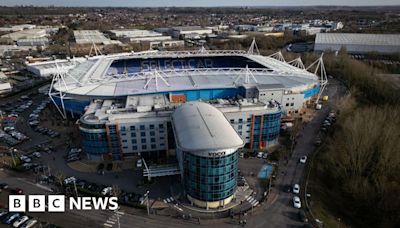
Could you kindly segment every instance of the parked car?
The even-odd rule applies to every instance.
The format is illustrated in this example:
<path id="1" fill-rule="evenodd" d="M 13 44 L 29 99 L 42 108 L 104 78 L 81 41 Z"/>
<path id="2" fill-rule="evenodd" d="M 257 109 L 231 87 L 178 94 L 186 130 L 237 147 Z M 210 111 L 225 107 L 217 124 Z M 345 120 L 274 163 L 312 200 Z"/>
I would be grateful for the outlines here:
<path id="1" fill-rule="evenodd" d="M 14 188 L 16 189 L 11 189 L 11 191 L 9 191 L 13 194 L 15 194 L 22 195 L 23 193 L 23 189 L 19 188 Z"/>
<path id="2" fill-rule="evenodd" d="M 41 156 L 40 152 L 35 152 L 31 154 L 37 158 L 40 158 Z"/>
<path id="3" fill-rule="evenodd" d="M 293 205 L 294 207 L 299 209 L 300 207 L 301 209 L 301 202 L 299 197 L 298 196 L 294 196 L 293 199 Z"/>
<path id="4" fill-rule="evenodd" d="M 299 163 L 305 164 L 307 160 L 307 156 L 302 156 L 299 161 L 301 162 Z"/>
<path id="5" fill-rule="evenodd" d="M 30 124 L 28 125 L 32 126 L 36 126 L 40 123 L 38 122 L 40 121 L 34 120 L 28 123 Z"/>
<path id="6" fill-rule="evenodd" d="M 138 161 L 137 159 L 136 167 L 138 168 L 142 168 L 142 161 L 140 158 Z"/>
<path id="7" fill-rule="evenodd" d="M 299 194 L 300 190 L 300 186 L 297 184 L 296 183 L 293 187 L 293 193 L 298 194 Z"/>
<path id="8" fill-rule="evenodd" d="M 16 228 L 20 226 L 28 220 L 29 220 L 29 217 L 27 216 L 22 216 L 20 217 L 16 220 L 14 221 L 13 226 L 14 227 Z"/>
<path id="9" fill-rule="evenodd" d="M 3 209 L 1 210 L 0 211 L 0 222 L 9 212 L 7 210 Z"/>
<path id="10" fill-rule="evenodd" d="M 112 187 L 105 187 L 101 192 L 102 195 L 111 195 L 112 193 Z"/>
<path id="11" fill-rule="evenodd" d="M 288 185 L 286 185 L 283 187 L 283 191 L 289 193 L 292 191 L 292 186 Z"/>
<path id="12" fill-rule="evenodd" d="M 262 152 L 258 152 L 257 157 L 258 158 L 262 158 L 264 153 Z"/>
<path id="13" fill-rule="evenodd" d="M 25 163 L 23 164 L 22 165 L 22 166 L 24 170 L 28 170 L 32 168 L 32 163 Z"/>
<path id="14" fill-rule="evenodd" d="M 298 213 L 300 221 L 303 222 L 308 222 L 308 218 L 306 216 L 305 212 L 302 210 L 301 209 Z"/>
<path id="15" fill-rule="evenodd" d="M 76 178 L 72 176 L 70 177 L 69 177 L 65 179 L 64 180 L 64 184 L 66 185 L 71 184 L 75 182 L 76 182 Z"/>
<path id="16" fill-rule="evenodd" d="M 0 189 L 8 189 L 9 185 L 6 183 L 0 183 Z"/>
<path id="17" fill-rule="evenodd" d="M 8 213 L 2 220 L 3 225 L 4 224 L 8 224 L 8 225 L 10 224 L 21 216 L 22 215 L 18 212 L 12 212 Z"/>
<path id="18" fill-rule="evenodd" d="M 34 227 L 37 223 L 37 220 L 35 219 L 31 219 L 29 220 L 20 227 L 23 228 L 30 228 Z"/>
<path id="19" fill-rule="evenodd" d="M 28 163 L 32 162 L 31 158 L 28 157 L 24 155 L 21 155 L 20 157 L 21 161 L 26 162 L 24 163 Z"/>

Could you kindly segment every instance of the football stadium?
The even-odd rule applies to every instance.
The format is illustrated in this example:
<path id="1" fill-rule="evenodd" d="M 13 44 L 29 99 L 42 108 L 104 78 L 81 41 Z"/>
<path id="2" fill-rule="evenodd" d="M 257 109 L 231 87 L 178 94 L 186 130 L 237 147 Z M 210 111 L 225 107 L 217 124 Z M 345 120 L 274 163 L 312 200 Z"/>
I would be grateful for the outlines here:
<path id="1" fill-rule="evenodd" d="M 68 112 L 81 114 L 89 103 L 95 99 L 124 99 L 128 96 L 137 96 L 153 94 L 167 95 L 174 99 L 182 99 L 186 101 L 236 98 L 240 96 L 247 99 L 249 95 L 255 98 L 266 99 L 271 98 L 286 106 L 287 111 L 299 109 L 304 103 L 320 91 L 320 81 L 316 75 L 307 71 L 302 67 L 298 67 L 291 65 L 280 58 L 251 54 L 241 51 L 220 51 L 166 52 L 149 52 L 103 56 L 99 56 L 70 60 L 68 70 L 63 69 L 64 62 L 60 62 L 58 68 L 61 74 L 54 76 L 52 98 L 61 107 L 64 114 Z M 256 90 L 273 90 L 283 92 L 274 95 L 262 93 L 255 95 Z M 40 63 L 29 67 L 49 67 L 50 63 Z M 287 96 L 295 96 L 288 106 L 285 105 Z"/>
<path id="2" fill-rule="evenodd" d="M 317 77 L 317 69 L 324 71 L 322 57 L 305 69 L 300 57 L 287 63 L 280 52 L 269 56 L 261 56 L 254 41 L 249 51 L 224 50 L 172 51 L 151 51 L 97 56 L 31 64 L 29 68 L 33 71 L 53 75 L 49 95 L 63 117 L 71 116 L 77 118 L 81 137 L 81 146 L 90 160 L 99 161 L 106 160 L 113 161 L 139 158 L 144 162 L 143 176 L 150 178 L 168 175 L 181 175 L 183 185 L 188 199 L 195 205 L 205 208 L 217 208 L 230 203 L 237 188 L 238 149 L 245 147 L 251 150 L 265 149 L 277 144 L 281 125 L 281 119 L 284 115 L 301 112 L 307 105 L 318 101 L 320 95 L 327 82 L 325 73 Z M 157 161 L 161 159 L 176 161 L 160 167 L 147 166 L 146 161 Z M 308 71 L 314 65 L 315 72 Z"/>

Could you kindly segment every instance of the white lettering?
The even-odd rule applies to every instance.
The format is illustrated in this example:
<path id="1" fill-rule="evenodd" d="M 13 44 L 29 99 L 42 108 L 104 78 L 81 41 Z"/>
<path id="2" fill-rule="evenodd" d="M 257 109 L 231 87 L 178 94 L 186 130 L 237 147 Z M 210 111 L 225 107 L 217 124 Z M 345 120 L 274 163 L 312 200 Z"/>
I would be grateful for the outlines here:
<path id="1" fill-rule="evenodd" d="M 75 199 L 76 198 L 70 197 L 69 200 L 69 209 L 72 210 L 76 209 L 79 210 L 81 209 L 81 198 L 79 197 Z"/>
<path id="2" fill-rule="evenodd" d="M 105 210 L 107 208 L 108 198 L 100 198 L 92 197 L 93 204 L 93 208 L 96 210 L 99 210 L 101 207 L 101 210 Z"/>
<path id="3" fill-rule="evenodd" d="M 111 210 L 115 210 L 118 209 L 119 205 L 118 204 L 118 198 L 116 197 L 110 197 L 109 200 L 109 208 L 107 209 Z"/>
<path id="4" fill-rule="evenodd" d="M 82 208 L 80 209 L 85 210 L 89 210 L 93 209 L 91 207 L 91 197 L 82 197 Z"/>

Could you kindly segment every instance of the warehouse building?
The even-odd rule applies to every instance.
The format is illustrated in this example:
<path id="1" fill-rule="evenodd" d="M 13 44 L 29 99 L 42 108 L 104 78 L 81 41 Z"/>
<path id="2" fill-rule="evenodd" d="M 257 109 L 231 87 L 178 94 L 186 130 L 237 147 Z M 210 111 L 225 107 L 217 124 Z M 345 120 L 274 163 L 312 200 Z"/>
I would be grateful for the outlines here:
<path id="1" fill-rule="evenodd" d="M 77 44 L 90 44 L 94 43 L 97 44 L 102 44 L 109 43 L 110 41 L 110 39 L 106 38 L 104 35 L 104 34 L 97 30 L 75 30 L 74 33 L 75 40 Z"/>
<path id="2" fill-rule="evenodd" d="M 176 38 L 181 38 L 185 39 L 198 38 L 203 35 L 213 34 L 211 33 L 213 33 L 212 29 L 208 28 L 204 28 L 200 26 L 180 26 L 176 27 L 172 27 L 171 32 L 172 36 Z"/>
<path id="3" fill-rule="evenodd" d="M 382 54 L 391 54 L 400 53 L 400 34 L 373 34 L 339 33 L 317 33 L 315 41 L 314 51 L 318 52 L 331 51 L 338 51 L 342 48 L 345 48 L 348 53 L 353 54 L 366 54 L 370 52 L 378 52 Z"/>
<path id="4" fill-rule="evenodd" d="M 33 46 L 31 47 L 40 46 L 46 46 L 50 43 L 49 42 L 48 38 L 44 37 L 40 37 L 42 38 L 32 38 L 20 39 L 17 41 L 17 45 L 20 46 Z"/>

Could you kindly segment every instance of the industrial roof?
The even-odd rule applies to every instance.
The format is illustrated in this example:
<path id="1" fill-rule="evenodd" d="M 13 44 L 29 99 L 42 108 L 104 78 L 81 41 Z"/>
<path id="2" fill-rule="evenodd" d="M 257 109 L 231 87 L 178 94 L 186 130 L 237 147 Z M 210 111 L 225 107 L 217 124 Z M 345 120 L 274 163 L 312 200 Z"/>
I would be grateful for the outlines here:
<path id="1" fill-rule="evenodd" d="M 318 44 L 320 43 L 325 44 L 350 44 L 371 45 L 387 45 L 400 46 L 400 34 L 370 34 L 348 33 L 317 33 L 315 43 Z"/>
<path id="2" fill-rule="evenodd" d="M 201 102 L 189 102 L 177 108 L 172 115 L 173 126 L 178 148 L 179 148 L 185 151 L 196 152 L 213 151 L 225 149 L 234 149 L 242 147 L 244 144 L 243 140 L 239 136 L 225 117 L 218 109 L 209 104 Z"/>
<path id="3" fill-rule="evenodd" d="M 74 35 L 76 43 L 81 44 L 89 43 L 91 44 L 92 42 L 97 43 L 106 43 L 110 41 L 109 39 L 105 37 L 103 33 L 97 30 L 75 30 L 74 33 Z"/>
<path id="4" fill-rule="evenodd" d="M 0 83 L 0 91 L 4 90 L 8 90 L 12 89 L 12 87 L 10 83 Z"/>

